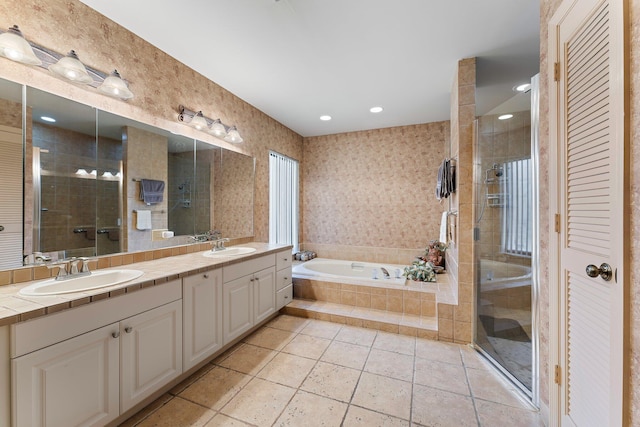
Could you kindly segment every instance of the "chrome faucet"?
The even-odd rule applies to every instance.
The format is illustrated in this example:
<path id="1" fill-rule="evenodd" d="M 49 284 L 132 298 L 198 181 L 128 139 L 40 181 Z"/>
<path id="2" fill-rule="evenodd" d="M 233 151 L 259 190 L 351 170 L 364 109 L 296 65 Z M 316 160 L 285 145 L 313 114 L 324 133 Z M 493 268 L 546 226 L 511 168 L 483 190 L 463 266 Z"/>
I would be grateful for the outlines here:
<path id="1" fill-rule="evenodd" d="M 65 280 L 81 276 L 91 275 L 91 272 L 89 268 L 89 262 L 95 261 L 97 260 L 84 257 L 77 258 L 73 257 L 68 259 L 57 261 L 46 265 L 48 269 L 58 268 L 58 271 L 54 280 Z M 78 266 L 81 261 L 82 263 L 82 267 L 80 271 Z"/>
<path id="2" fill-rule="evenodd" d="M 219 251 L 227 249 L 224 245 L 225 242 L 229 242 L 231 240 L 228 238 L 219 238 L 217 239 L 212 241 L 213 244 L 212 251 Z"/>

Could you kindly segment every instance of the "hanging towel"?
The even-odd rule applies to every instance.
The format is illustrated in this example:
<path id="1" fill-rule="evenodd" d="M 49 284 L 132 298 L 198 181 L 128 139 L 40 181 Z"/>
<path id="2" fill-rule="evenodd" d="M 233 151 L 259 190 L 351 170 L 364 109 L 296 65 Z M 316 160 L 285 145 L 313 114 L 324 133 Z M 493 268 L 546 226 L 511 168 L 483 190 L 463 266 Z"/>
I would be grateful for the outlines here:
<path id="1" fill-rule="evenodd" d="M 447 233 L 448 217 L 448 211 L 447 213 L 446 211 L 442 213 L 439 237 L 439 241 L 445 244 L 447 244 L 448 240 L 447 236 L 448 232 Z"/>
<path id="2" fill-rule="evenodd" d="M 141 179 L 140 186 L 140 200 L 141 200 L 148 205 L 162 202 L 165 184 L 164 181 L 158 180 L 145 179 Z"/>
<path id="3" fill-rule="evenodd" d="M 152 229 L 151 214 L 151 210 L 137 210 L 136 223 L 136 228 L 139 230 L 148 230 Z"/>
<path id="4" fill-rule="evenodd" d="M 443 180 L 444 176 L 443 164 L 441 164 L 438 170 L 437 181 L 435 191 L 435 195 L 437 200 L 441 200 L 443 197 Z"/>

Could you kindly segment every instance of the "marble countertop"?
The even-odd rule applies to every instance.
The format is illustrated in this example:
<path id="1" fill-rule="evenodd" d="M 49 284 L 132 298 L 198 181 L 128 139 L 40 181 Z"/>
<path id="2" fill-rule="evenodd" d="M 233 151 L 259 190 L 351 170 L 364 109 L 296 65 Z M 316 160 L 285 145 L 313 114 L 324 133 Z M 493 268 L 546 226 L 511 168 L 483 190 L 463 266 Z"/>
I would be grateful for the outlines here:
<path id="1" fill-rule="evenodd" d="M 142 271 L 143 275 L 136 279 L 120 284 L 87 291 L 77 292 L 51 296 L 26 296 L 19 294 L 19 290 L 38 281 L 33 281 L 24 283 L 0 286 L 0 326 L 7 325 L 28 320 L 97 301 L 122 295 L 146 288 L 163 284 L 176 279 L 200 273 L 284 250 L 292 247 L 287 245 L 273 245 L 254 242 L 241 245 L 256 248 L 255 252 L 244 255 L 215 258 L 203 256 L 204 251 L 130 264 L 103 270 L 133 269 Z"/>

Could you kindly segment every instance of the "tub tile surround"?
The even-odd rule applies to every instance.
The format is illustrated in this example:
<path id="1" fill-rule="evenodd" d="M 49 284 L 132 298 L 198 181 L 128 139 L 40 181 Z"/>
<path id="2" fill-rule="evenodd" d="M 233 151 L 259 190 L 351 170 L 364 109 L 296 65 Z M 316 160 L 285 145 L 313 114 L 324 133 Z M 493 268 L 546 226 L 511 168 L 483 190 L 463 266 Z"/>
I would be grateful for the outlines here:
<path id="1" fill-rule="evenodd" d="M 123 267 L 141 270 L 144 274 L 140 278 L 121 284 L 94 290 L 51 296 L 24 296 L 17 294 L 21 289 L 31 284 L 35 269 L 47 268 L 42 266 L 28 267 L 13 271 L 12 278 L 17 281 L 0 286 L 0 326 L 28 320 L 120 295 L 153 286 L 161 285 L 169 281 L 251 259 L 282 250 L 287 245 L 271 245 L 264 243 L 253 242 L 242 245 L 254 247 L 258 250 L 251 254 L 233 258 L 229 257 L 216 259 L 202 256 L 202 252 L 211 249 L 210 243 L 204 243 L 129 254 L 101 257 L 98 263 L 98 268 Z"/>
<path id="2" fill-rule="evenodd" d="M 352 426 L 425 426 L 440 425 L 493 426 L 512 425 L 535 427 L 544 425 L 540 415 L 521 399 L 513 387 L 496 374 L 478 353 L 466 346 L 397 335 L 369 329 L 311 319 L 280 315 L 123 423 L 122 427 L 163 425 L 198 426 L 299 426 L 303 425 Z"/>

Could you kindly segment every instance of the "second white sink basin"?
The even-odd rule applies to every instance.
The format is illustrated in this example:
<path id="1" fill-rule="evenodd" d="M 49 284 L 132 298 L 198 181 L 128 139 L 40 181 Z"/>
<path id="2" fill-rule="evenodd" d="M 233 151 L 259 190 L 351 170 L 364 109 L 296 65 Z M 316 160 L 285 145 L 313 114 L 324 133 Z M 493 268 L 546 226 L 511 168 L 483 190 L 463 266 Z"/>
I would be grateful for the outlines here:
<path id="1" fill-rule="evenodd" d="M 215 251 L 209 250 L 203 253 L 203 256 L 208 257 L 216 258 L 221 257 L 225 257 L 243 255 L 249 254 L 255 252 L 257 248 L 247 247 L 236 246 L 234 247 L 229 247 L 222 250 Z"/>
<path id="2" fill-rule="evenodd" d="M 87 276 L 80 276 L 64 280 L 55 280 L 54 278 L 32 284 L 20 290 L 19 294 L 27 296 L 38 296 L 55 295 L 90 290 L 120 284 L 140 277 L 143 273 L 143 271 L 122 269 L 123 270 L 98 270 Z"/>

